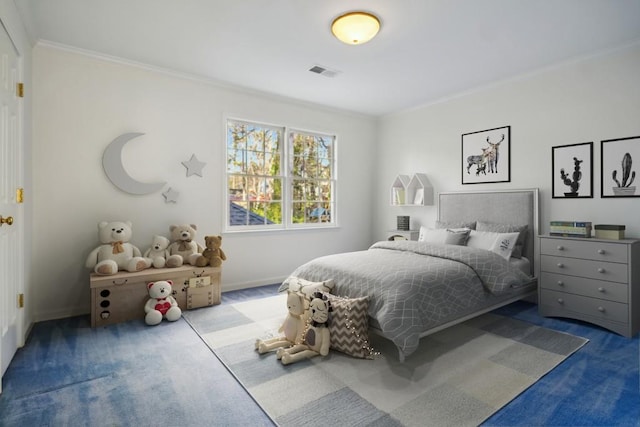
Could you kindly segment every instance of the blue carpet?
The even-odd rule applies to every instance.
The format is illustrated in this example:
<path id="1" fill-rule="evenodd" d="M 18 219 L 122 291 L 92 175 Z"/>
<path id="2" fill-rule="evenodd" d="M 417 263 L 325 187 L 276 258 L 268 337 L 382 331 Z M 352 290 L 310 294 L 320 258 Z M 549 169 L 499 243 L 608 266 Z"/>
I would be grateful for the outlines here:
<path id="1" fill-rule="evenodd" d="M 92 329 L 87 316 L 39 323 L 35 325 L 25 347 L 18 351 L 3 379 L 3 392 L 0 396 L 0 426 L 181 426 L 236 425 L 273 426 L 272 422 L 193 331 L 184 319 L 149 327 L 141 320 Z"/>
<path id="2" fill-rule="evenodd" d="M 548 426 L 640 426 L 640 341 L 637 334 L 633 339 L 626 338 L 591 324 L 565 319 L 544 318 L 538 315 L 536 305 L 524 302 L 515 302 L 494 312 L 548 328 L 584 337 L 591 341 L 485 422 L 485 426 L 506 426 L 525 425 Z"/>
<path id="3" fill-rule="evenodd" d="M 148 328 L 143 321 L 133 321 L 101 328 L 90 329 L 89 316 L 36 323 L 24 348 L 19 350 L 3 378 L 3 392 L 0 396 L 0 426 L 210 426 L 269 426 L 273 425 L 260 408 L 217 359 L 184 320 Z M 628 339 L 589 324 L 565 319 L 547 319 L 539 316 L 535 305 L 519 302 L 496 311 L 496 313 L 586 338 L 591 341 L 484 423 L 491 426 L 640 426 L 639 338 Z M 275 295 L 278 284 L 265 287 L 223 293 L 223 305 L 199 310 L 221 310 L 227 303 Z"/>

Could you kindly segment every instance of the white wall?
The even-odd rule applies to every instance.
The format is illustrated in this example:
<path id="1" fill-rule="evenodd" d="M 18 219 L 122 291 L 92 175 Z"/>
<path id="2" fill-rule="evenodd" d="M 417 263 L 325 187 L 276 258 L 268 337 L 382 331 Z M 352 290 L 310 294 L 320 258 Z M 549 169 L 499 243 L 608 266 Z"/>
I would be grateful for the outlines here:
<path id="1" fill-rule="evenodd" d="M 540 188 L 541 232 L 548 232 L 550 220 L 577 220 L 626 225 L 627 236 L 640 237 L 640 198 L 600 198 L 600 140 L 640 135 L 640 43 L 624 49 L 566 64 L 432 105 L 386 117 L 380 121 L 379 156 L 374 232 L 376 238 L 385 238 L 384 231 L 395 227 L 396 215 L 411 215 L 412 228 L 432 225 L 437 215 L 436 206 L 422 207 L 389 207 L 389 189 L 397 173 L 426 172 L 436 191 L 483 190 L 511 188 Z M 508 183 L 461 185 L 461 134 L 508 125 L 511 126 L 511 179 Z M 551 151 L 553 146 L 590 142 L 594 143 L 594 182 L 592 199 L 552 199 Z M 635 170 L 640 174 L 640 166 L 635 166 Z"/>
<path id="2" fill-rule="evenodd" d="M 239 91 L 208 83 L 47 45 L 34 47 L 34 141 L 33 168 L 35 199 L 33 255 L 37 263 L 34 272 L 37 294 L 34 302 L 38 320 L 89 312 L 89 272 L 84 266 L 86 255 L 99 244 L 96 224 L 102 220 L 132 220 L 134 227 L 133 242 L 144 252 L 149 246 L 154 233 L 168 236 L 170 224 L 197 224 L 201 243 L 205 234 L 219 234 L 222 230 L 224 171 L 224 115 L 334 134 L 338 137 L 338 176 L 339 228 L 332 230 L 224 234 L 223 249 L 229 258 L 223 265 L 223 290 L 281 281 L 299 264 L 319 255 L 365 248 L 370 244 L 371 218 L 369 214 L 372 202 L 369 190 L 373 172 L 376 123 L 372 119 Z M 127 132 L 141 132 L 146 134 L 128 143 L 123 152 L 124 167 L 137 179 L 148 182 L 165 181 L 180 194 L 177 204 L 166 203 L 160 192 L 144 196 L 132 196 L 115 188 L 102 172 L 103 149 L 116 137 Z M 202 176 L 187 177 L 183 162 L 193 154 L 206 163 Z"/>

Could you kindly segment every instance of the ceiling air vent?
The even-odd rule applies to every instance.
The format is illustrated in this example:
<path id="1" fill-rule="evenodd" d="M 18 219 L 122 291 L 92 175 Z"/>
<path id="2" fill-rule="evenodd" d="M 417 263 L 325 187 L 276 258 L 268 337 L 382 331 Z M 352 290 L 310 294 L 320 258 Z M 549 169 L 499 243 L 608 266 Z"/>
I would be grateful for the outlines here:
<path id="1" fill-rule="evenodd" d="M 336 76 L 339 72 L 337 71 L 331 70 L 324 67 L 317 65 L 315 65 L 309 69 L 309 71 L 318 74 L 322 75 L 326 77 L 330 77 L 331 78 Z"/>

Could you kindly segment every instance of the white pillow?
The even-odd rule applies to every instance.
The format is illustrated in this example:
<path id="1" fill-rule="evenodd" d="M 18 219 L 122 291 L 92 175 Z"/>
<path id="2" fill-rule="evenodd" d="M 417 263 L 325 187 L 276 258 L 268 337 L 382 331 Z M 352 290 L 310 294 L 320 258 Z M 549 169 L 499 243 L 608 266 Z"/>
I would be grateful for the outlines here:
<path id="1" fill-rule="evenodd" d="M 467 244 L 468 247 L 478 248 L 491 251 L 501 256 L 507 260 L 510 258 L 518 238 L 519 232 L 509 233 L 485 232 L 481 231 L 471 230 Z"/>

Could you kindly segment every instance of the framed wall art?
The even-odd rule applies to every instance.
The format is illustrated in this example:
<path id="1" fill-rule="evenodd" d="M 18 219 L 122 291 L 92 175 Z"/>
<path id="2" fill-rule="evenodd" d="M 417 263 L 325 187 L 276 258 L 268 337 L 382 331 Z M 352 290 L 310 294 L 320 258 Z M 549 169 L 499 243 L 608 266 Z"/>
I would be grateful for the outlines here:
<path id="1" fill-rule="evenodd" d="M 553 189 L 552 198 L 593 198 L 593 142 L 582 143 L 552 147 L 552 183 Z"/>
<path id="2" fill-rule="evenodd" d="M 639 169 L 640 159 L 640 136 L 616 139 L 601 140 L 601 197 L 640 197 L 640 195 L 636 190 L 636 174 Z"/>
<path id="3" fill-rule="evenodd" d="M 463 134 L 462 137 L 462 159 L 461 163 L 462 175 L 462 184 L 494 183 L 505 182 L 510 182 L 510 126 L 506 126 L 486 130 Z"/>

